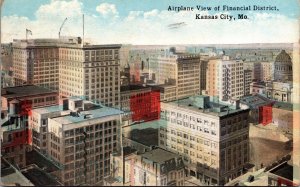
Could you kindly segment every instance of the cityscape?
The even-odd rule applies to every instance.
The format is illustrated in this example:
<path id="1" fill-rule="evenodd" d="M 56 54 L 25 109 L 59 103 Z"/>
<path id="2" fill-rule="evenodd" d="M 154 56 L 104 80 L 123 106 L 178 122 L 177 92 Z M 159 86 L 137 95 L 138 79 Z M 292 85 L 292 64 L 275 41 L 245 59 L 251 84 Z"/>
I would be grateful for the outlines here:
<path id="1" fill-rule="evenodd" d="M 9 41 L 1 39 L 1 136 L 1 186 L 299 186 L 299 155 L 298 151 L 299 131 L 299 80 L 295 81 L 299 76 L 299 45 L 290 42 L 272 43 L 211 44 L 180 44 L 148 45 L 116 43 L 104 44 L 87 38 L 85 34 L 85 15 L 81 15 L 83 24 L 77 36 L 65 34 L 64 26 L 68 22 L 68 18 L 63 19 L 55 37 L 35 37 L 33 29 L 26 28 L 24 37 L 16 37 Z M 186 23 L 180 22 L 168 26 L 174 29 L 184 27 Z"/>

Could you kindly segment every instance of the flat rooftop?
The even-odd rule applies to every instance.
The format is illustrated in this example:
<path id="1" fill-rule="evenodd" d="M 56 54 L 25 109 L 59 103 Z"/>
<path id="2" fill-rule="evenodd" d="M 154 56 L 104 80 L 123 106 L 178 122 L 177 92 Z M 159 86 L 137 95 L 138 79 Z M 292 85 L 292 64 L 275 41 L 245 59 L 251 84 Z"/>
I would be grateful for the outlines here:
<path id="1" fill-rule="evenodd" d="M 2 159 L 1 160 L 1 178 L 0 185 L 3 186 L 15 186 L 19 185 L 26 186 L 34 186 L 22 173 L 17 170 L 9 163 L 6 160 Z"/>
<path id="2" fill-rule="evenodd" d="M 131 85 L 127 86 L 121 86 L 120 88 L 121 92 L 129 91 L 138 90 L 144 89 L 151 88 L 150 86 L 136 85 Z"/>
<path id="3" fill-rule="evenodd" d="M 34 149 L 32 151 L 28 152 L 26 152 L 26 164 L 29 165 L 33 164 L 37 166 L 47 172 L 52 172 L 57 171 L 61 168 L 58 167 L 47 158 L 39 153 Z"/>
<path id="4" fill-rule="evenodd" d="M 47 173 L 41 169 L 33 165 L 31 165 L 24 169 L 22 169 L 22 174 L 28 178 L 35 186 L 60 186 L 63 185 L 59 182 L 52 176 Z"/>
<path id="5" fill-rule="evenodd" d="M 153 150 L 152 150 L 145 153 L 141 155 L 142 157 L 157 163 L 164 163 L 166 161 L 171 160 L 171 159 L 180 157 L 180 156 L 176 154 L 165 150 L 160 148 L 158 148 Z"/>
<path id="6" fill-rule="evenodd" d="M 283 164 L 282 164 L 279 166 L 271 170 L 270 169 L 270 173 L 272 173 L 278 176 L 281 176 L 282 177 L 290 180 L 293 181 L 293 167 L 286 162 Z"/>
<path id="7" fill-rule="evenodd" d="M 0 96 L 7 98 L 14 98 L 19 97 L 32 96 L 42 94 L 53 94 L 57 93 L 58 95 L 58 92 L 54 91 L 41 87 L 33 85 L 23 85 L 25 86 L 21 86 L 11 87 L 3 88 L 1 91 L 2 95 Z"/>
<path id="8" fill-rule="evenodd" d="M 124 113 L 123 111 L 114 108 L 104 107 L 102 108 L 97 109 L 93 110 L 83 111 L 80 112 L 79 116 L 71 116 L 70 114 L 68 115 L 57 117 L 51 118 L 55 121 L 61 124 L 65 124 L 64 125 L 68 124 L 77 123 L 85 121 L 92 119 L 100 118 L 109 116 L 118 115 Z M 88 117 L 90 118 L 85 118 L 86 115 L 90 116 Z"/>
<path id="9" fill-rule="evenodd" d="M 271 100 L 265 97 L 258 94 L 256 95 L 246 96 L 240 99 L 240 102 L 243 104 L 245 104 L 251 107 L 252 108 L 253 108 L 265 105 L 271 104 L 272 102 Z"/>
<path id="10" fill-rule="evenodd" d="M 275 102 L 273 106 L 273 108 L 277 108 L 286 110 L 293 111 L 293 104 L 292 103 L 282 102 Z"/>
<path id="11" fill-rule="evenodd" d="M 60 105 L 56 105 L 54 106 L 44 107 L 40 108 L 36 108 L 32 110 L 32 112 L 36 112 L 40 114 L 46 114 L 54 112 L 58 112 L 63 110 L 62 107 L 64 106 Z"/>
<path id="12" fill-rule="evenodd" d="M 245 109 L 239 108 L 234 108 L 234 105 L 230 105 L 221 101 L 211 101 L 212 97 L 209 98 L 209 101 L 204 104 L 204 107 L 199 106 L 199 100 L 204 99 L 204 97 L 209 97 L 207 96 L 199 95 L 197 96 L 193 96 L 188 98 L 180 99 L 176 101 L 167 102 L 166 104 L 171 104 L 172 106 L 186 109 L 191 110 L 198 113 L 202 113 L 219 117 L 221 117 L 240 112 L 245 111 Z"/>

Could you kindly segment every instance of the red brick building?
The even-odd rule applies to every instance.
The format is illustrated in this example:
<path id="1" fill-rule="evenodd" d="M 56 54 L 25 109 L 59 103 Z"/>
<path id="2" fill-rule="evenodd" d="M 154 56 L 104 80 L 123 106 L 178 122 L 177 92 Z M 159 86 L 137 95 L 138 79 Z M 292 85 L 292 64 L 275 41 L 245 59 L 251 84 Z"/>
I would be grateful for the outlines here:
<path id="1" fill-rule="evenodd" d="M 156 91 L 150 91 L 150 92 L 133 95 L 130 98 L 130 109 L 132 113 L 132 121 L 142 121 L 144 122 L 149 121 L 156 120 L 160 118 L 160 92 L 155 90 Z"/>

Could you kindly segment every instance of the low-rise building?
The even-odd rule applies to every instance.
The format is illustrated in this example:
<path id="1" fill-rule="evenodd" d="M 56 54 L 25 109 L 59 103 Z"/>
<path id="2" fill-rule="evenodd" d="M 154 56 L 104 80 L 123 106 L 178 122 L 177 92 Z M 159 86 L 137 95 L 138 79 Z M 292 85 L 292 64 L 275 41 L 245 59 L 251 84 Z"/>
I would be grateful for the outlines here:
<path id="1" fill-rule="evenodd" d="M 184 184 L 185 176 L 184 163 L 182 159 L 179 155 L 173 153 L 159 148 L 157 148 L 140 155 L 137 155 L 134 161 L 134 177 L 132 178 L 131 185 L 134 186 L 183 186 Z"/>

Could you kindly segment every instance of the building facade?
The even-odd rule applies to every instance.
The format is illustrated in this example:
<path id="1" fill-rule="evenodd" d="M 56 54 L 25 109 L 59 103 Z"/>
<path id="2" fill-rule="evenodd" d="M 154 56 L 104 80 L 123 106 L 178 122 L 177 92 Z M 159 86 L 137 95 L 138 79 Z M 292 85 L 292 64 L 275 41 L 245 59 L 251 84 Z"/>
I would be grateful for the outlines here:
<path id="1" fill-rule="evenodd" d="M 120 106 L 120 87 L 119 54 L 120 45 L 95 45 L 80 47 L 82 46 L 74 47 L 69 45 L 60 47 L 59 52 L 61 56 L 61 59 L 59 67 L 59 92 L 61 97 L 80 96 L 86 97 L 85 99 L 101 103 L 107 106 L 113 106 L 117 107 Z"/>
<path id="2" fill-rule="evenodd" d="M 250 85 L 252 81 L 252 71 L 250 70 L 244 70 L 244 94 L 245 96 L 250 94 Z"/>
<path id="3" fill-rule="evenodd" d="M 206 81 L 206 95 L 213 96 L 217 96 L 219 93 L 219 69 L 221 61 L 220 59 L 210 59 L 208 63 L 207 73 L 206 76 L 207 76 Z"/>
<path id="4" fill-rule="evenodd" d="M 220 64 L 219 73 L 219 95 L 221 99 L 225 101 L 231 99 L 238 99 L 244 96 L 244 73 L 243 62 L 240 60 L 230 60 L 228 56 L 223 56 L 223 59 Z"/>
<path id="5" fill-rule="evenodd" d="M 234 106 L 222 105 L 209 101 L 209 96 L 196 96 L 187 99 L 183 99 L 176 102 L 162 103 L 161 119 L 164 120 L 164 125 L 161 125 L 159 132 L 159 146 L 182 156 L 184 161 L 187 166 L 189 175 L 194 176 L 203 183 L 209 185 L 223 185 L 230 180 L 242 174 L 244 166 L 249 162 L 249 125 L 248 121 L 249 109 L 240 109 L 237 102 Z"/>
<path id="6" fill-rule="evenodd" d="M 274 63 L 275 68 L 274 69 L 274 77 L 275 81 L 292 81 L 293 79 L 292 61 L 290 55 L 284 50 L 282 50 L 277 56 Z"/>
<path id="7" fill-rule="evenodd" d="M 178 155 L 168 151 L 158 148 L 157 148 L 140 155 L 137 155 L 133 161 L 133 170 L 134 175 L 131 179 L 131 185 L 134 186 L 184 186 L 185 175 L 184 164 L 182 158 Z"/>
<path id="8" fill-rule="evenodd" d="M 20 86 L 26 84 L 32 84 L 47 88 L 53 90 L 58 91 L 59 79 L 59 52 L 58 43 L 62 41 L 55 39 L 35 39 L 33 40 L 14 40 L 13 47 L 13 72 L 14 82 L 15 86 Z"/>
<path id="9" fill-rule="evenodd" d="M 182 98 L 194 95 L 200 93 L 200 56 L 198 55 L 185 54 L 175 53 L 176 54 L 170 53 L 169 55 L 163 56 L 158 57 L 158 74 L 157 83 L 160 84 L 177 85 L 176 92 L 176 98 Z"/>
<path id="10" fill-rule="evenodd" d="M 49 107 L 38 109 L 34 111 L 35 115 L 32 119 L 33 126 L 44 127 L 43 120 L 34 117 L 45 114 L 48 115 L 47 124 L 47 147 L 46 156 L 48 157 L 62 169 L 55 174 L 63 185 L 102 185 L 105 178 L 110 175 L 110 155 L 111 153 L 120 151 L 120 142 L 121 111 L 116 109 L 100 106 L 88 101 L 84 101 L 81 99 L 69 99 L 68 102 L 67 108 L 53 108 Z"/>

